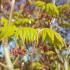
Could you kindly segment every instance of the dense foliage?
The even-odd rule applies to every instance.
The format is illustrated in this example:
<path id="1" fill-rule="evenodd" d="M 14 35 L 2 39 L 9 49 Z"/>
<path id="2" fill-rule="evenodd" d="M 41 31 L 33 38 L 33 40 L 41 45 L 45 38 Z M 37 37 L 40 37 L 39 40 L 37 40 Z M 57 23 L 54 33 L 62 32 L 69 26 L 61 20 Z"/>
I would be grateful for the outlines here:
<path id="1" fill-rule="evenodd" d="M 3 60 L 4 64 L 5 63 L 6 54 L 7 54 L 6 48 L 8 48 L 9 52 L 7 52 L 11 55 L 9 55 L 12 62 L 13 68 L 13 70 L 17 68 L 20 70 L 59 70 L 63 69 L 68 70 L 68 69 L 67 65 L 69 64 L 68 61 L 70 60 L 69 56 L 70 54 L 69 45 L 70 45 L 68 41 L 70 41 L 66 39 L 68 32 L 67 34 L 66 30 L 69 31 L 70 29 L 70 8 L 68 4 L 60 5 L 53 4 L 52 2 L 50 3 L 46 2 L 45 0 L 33 1 L 29 0 L 23 1 L 15 0 L 15 4 L 14 9 L 11 14 L 10 10 L 12 9 L 12 8 L 10 4 L 10 0 L 6 0 L 6 2 L 3 2 L 2 0 L 1 8 L 0 12 L 1 11 L 0 15 L 1 19 L 0 24 L 0 47 L 2 47 L 1 55 L 2 55 L 0 60 L 4 59 Z M 0 65 L 9 69 L 10 69 L 7 65 L 0 63 Z M 11 21 L 9 15 L 13 15 L 11 17 Z M 6 60 L 6 63 L 8 66 L 7 62 Z M 9 23 L 10 21 L 10 25 Z M 5 5 L 7 6 L 4 6 Z"/>

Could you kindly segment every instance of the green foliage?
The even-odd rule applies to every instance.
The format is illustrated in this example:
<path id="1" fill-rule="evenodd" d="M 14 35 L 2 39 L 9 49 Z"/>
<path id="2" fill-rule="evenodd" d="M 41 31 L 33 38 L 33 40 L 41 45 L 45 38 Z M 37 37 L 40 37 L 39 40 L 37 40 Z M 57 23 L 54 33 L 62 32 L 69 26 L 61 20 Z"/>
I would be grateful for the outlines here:
<path id="1" fill-rule="evenodd" d="M 9 26 L 8 25 L 8 20 L 3 17 L 1 20 L 4 24 L 4 26 L 0 28 L 0 40 L 11 37 L 12 36 L 16 36 L 16 39 L 20 39 L 19 38 L 23 41 L 22 42 L 26 43 L 24 42 L 32 42 L 37 41 L 38 44 L 40 38 L 42 38 L 42 40 L 45 44 L 48 40 L 49 43 L 56 46 L 60 49 L 61 49 L 61 48 L 64 44 L 64 42 L 62 38 L 59 33 L 56 32 L 51 29 L 47 28 L 44 28 L 40 29 L 40 31 L 37 29 L 35 29 L 30 27 L 20 28 L 13 25 L 15 24 L 13 24 Z M 20 19 L 14 23 L 18 22 L 16 23 L 18 24 L 22 25 L 20 24 L 25 24 L 31 22 L 29 23 L 34 22 L 34 19 L 33 19 L 23 18 L 25 19 Z"/>
<path id="2" fill-rule="evenodd" d="M 62 38 L 59 33 L 55 32 L 54 31 L 54 36 L 55 40 L 54 38 L 54 43 L 60 50 L 63 45 L 64 47 L 64 42 Z"/>
<path id="3" fill-rule="evenodd" d="M 9 25 L 2 27 L 0 29 L 0 40 L 11 37 L 14 33 L 15 27 L 16 26 L 7 26 Z"/>
<path id="4" fill-rule="evenodd" d="M 50 16 L 54 17 L 60 14 L 59 13 L 57 6 L 52 3 L 48 3 L 47 5 L 46 3 L 46 9 L 45 10 Z"/>
<path id="5" fill-rule="evenodd" d="M 20 38 L 23 42 L 27 41 L 25 42 L 31 42 L 38 41 L 38 33 L 37 29 L 35 29 L 28 27 L 24 27 L 26 28 L 20 28 L 22 29 L 17 28 L 17 30 L 15 34 L 17 38 L 20 37 Z"/>
<path id="6" fill-rule="evenodd" d="M 48 55 L 52 55 L 56 53 L 52 51 L 51 51 L 46 51 L 45 54 Z"/>
<path id="7" fill-rule="evenodd" d="M 34 4 L 34 5 L 43 9 L 44 11 L 45 9 L 45 2 L 41 1 L 36 1 Z"/>
<path id="8" fill-rule="evenodd" d="M 70 23 L 66 23 L 62 24 L 58 24 L 62 27 L 65 28 L 70 28 Z"/>
<path id="9" fill-rule="evenodd" d="M 15 24 L 18 25 L 30 24 L 32 24 L 36 21 L 34 19 L 30 18 L 31 19 L 27 18 L 22 18 L 24 19 L 16 19 Z"/>
<path id="10" fill-rule="evenodd" d="M 51 29 L 47 28 L 43 28 L 45 29 L 42 29 L 40 33 L 42 40 L 42 41 L 46 43 L 47 40 L 50 44 L 57 46 L 60 50 L 62 47 L 63 45 L 64 47 L 64 42 L 60 34 L 56 32 Z"/>
<path id="11" fill-rule="evenodd" d="M 34 62 L 33 61 L 32 66 L 35 70 L 38 70 L 43 69 L 43 64 L 42 64 L 39 62 Z"/>
<path id="12" fill-rule="evenodd" d="M 32 70 L 30 68 L 30 66 L 33 67 L 34 70 L 43 70 L 45 67 L 48 68 L 48 70 L 50 69 L 53 69 L 54 70 L 53 67 L 55 68 L 57 68 L 57 65 L 56 66 L 53 60 L 56 60 L 57 62 L 59 62 L 59 63 L 61 62 L 61 55 L 60 55 L 63 50 L 60 52 L 61 48 L 64 47 L 65 45 L 63 38 L 61 37 L 61 35 L 52 29 L 49 28 L 42 28 L 40 26 L 44 27 L 46 24 L 48 26 L 50 25 L 48 23 L 50 23 L 51 20 L 51 18 L 54 18 L 58 16 L 62 18 L 63 17 L 64 18 L 64 17 L 67 17 L 70 18 L 70 8 L 69 5 L 61 5 L 61 6 L 56 6 L 56 5 L 54 5 L 53 3 L 49 3 L 48 4 L 42 0 L 36 1 L 34 2 L 34 4 L 36 6 L 37 9 L 32 10 L 32 12 L 29 10 L 29 11 L 26 11 L 26 13 L 24 13 L 25 12 L 25 8 L 26 6 L 31 6 L 33 4 L 29 2 L 29 4 L 25 6 L 24 6 L 24 9 L 22 8 L 21 7 L 23 7 L 23 5 L 20 5 L 20 7 L 17 7 L 20 8 L 19 12 L 15 12 L 15 13 L 13 12 L 13 17 L 12 18 L 14 18 L 15 21 L 12 21 L 12 19 L 11 20 L 12 22 L 11 22 L 12 24 L 11 25 L 8 25 L 8 19 L 7 19 L 3 17 L 1 18 L 1 23 L 3 23 L 3 25 L 0 27 L 0 41 L 4 40 L 4 39 L 10 39 L 12 36 L 15 37 L 19 45 L 20 46 L 16 45 L 18 47 L 18 50 L 19 52 L 18 53 L 21 53 L 21 51 L 19 50 L 20 49 L 19 46 L 22 48 L 22 52 L 24 52 L 24 54 L 28 54 L 27 52 L 28 51 L 22 48 L 24 44 L 29 43 L 29 44 L 32 43 L 33 46 L 33 42 L 34 44 L 38 44 L 39 48 L 36 47 L 34 47 L 32 50 L 34 49 L 34 51 L 29 53 L 29 56 L 30 56 L 30 61 L 29 62 L 26 62 L 24 63 L 24 68 Z M 38 56 L 40 54 L 40 55 L 42 55 L 41 57 L 43 57 L 41 58 L 41 62 L 43 62 L 44 63 L 36 62 L 36 61 L 34 62 L 32 60 L 33 57 Z M 36 22 L 35 19 L 32 18 L 24 18 L 24 16 L 26 17 L 28 17 L 29 14 L 32 15 L 34 14 L 37 17 Z M 70 28 L 70 24 L 68 23 L 68 24 L 66 24 L 64 22 L 62 22 L 63 24 L 58 24 L 63 27 L 66 28 L 66 27 L 68 28 L 69 27 Z M 39 25 L 38 25 L 40 27 L 38 30 L 36 27 L 34 27 L 35 26 L 39 23 Z M 27 26 L 27 23 L 28 25 L 32 26 L 32 27 L 24 27 L 24 25 Z M 42 44 L 40 45 L 41 42 L 39 42 L 41 40 L 43 42 L 44 45 L 43 45 Z M 22 11 L 23 15 L 21 14 L 21 12 L 20 12 L 21 10 L 24 10 Z M 15 49 L 15 53 L 17 53 L 17 50 Z M 52 61 L 50 65 L 50 60 Z M 44 56 L 48 56 L 48 57 L 44 57 Z M 19 70 L 19 69 L 15 69 L 15 70 Z M 32 55 L 35 54 L 35 56 Z M 17 61 L 17 64 L 18 64 L 18 61 Z M 45 60 L 46 62 L 43 61 Z M 47 22 L 47 24 L 45 22 Z M 36 23 L 36 25 L 34 25 Z M 32 25 L 34 25 L 34 26 L 32 26 Z M 34 27 L 33 29 L 32 27 Z M 36 28 L 35 30 L 34 28 Z M 44 43 L 46 43 L 45 45 Z M 45 47 L 47 47 L 46 49 Z M 55 49 L 53 47 L 55 47 Z M 39 54 L 37 55 L 37 53 Z M 43 60 L 42 58 L 44 58 Z M 48 63 L 48 65 L 46 65 Z M 47 0 L 44 1 L 47 1 Z M 33 16 L 30 16 L 33 17 Z M 47 20 L 50 19 L 50 20 Z M 42 22 L 41 22 L 42 19 Z M 58 64 L 58 63 L 55 63 Z M 63 64 L 63 63 L 60 63 Z M 60 65 L 63 66 L 63 65 Z M 61 17 L 61 16 L 63 16 Z M 44 18 L 46 18 L 44 19 Z M 43 24 L 42 23 L 43 22 Z M 31 24 L 33 24 L 31 25 Z M 37 42 L 35 43 L 35 42 Z M 46 44 L 48 44 L 46 45 Z M 58 50 L 58 49 L 60 49 Z M 52 59 L 54 59 L 52 60 Z M 47 61 L 47 60 L 49 60 Z M 50 0 L 51 1 L 51 0 Z M 37 9 L 38 9 L 38 10 Z M 36 10 L 36 11 L 35 10 Z M 42 10 L 42 11 L 41 10 Z M 41 12 L 40 11 L 41 11 Z M 12 14 L 12 13 L 11 14 Z M 25 15 L 24 14 L 25 14 Z M 23 16 L 24 15 L 24 16 Z M 41 25 L 40 24 L 41 24 Z M 9 41 L 9 40 L 8 40 Z M 7 42 L 8 43 L 8 42 Z M 52 47 L 52 48 L 51 47 Z M 35 48 L 35 49 L 34 48 Z M 55 52 L 54 51 L 55 51 Z M 57 52 L 56 52 L 57 51 Z M 37 53 L 36 53 L 37 52 Z M 39 52 L 39 53 L 38 53 Z M 56 52 L 56 53 L 55 52 Z M 20 54 L 19 54 L 20 55 Z M 52 57 L 53 56 L 53 57 Z M 59 59 L 59 60 L 58 60 Z M 59 61 L 60 61 L 60 62 Z M 23 64 L 23 63 L 22 63 Z M 30 64 L 30 65 L 29 65 Z M 55 65 L 55 66 L 54 66 Z"/>
<path id="13" fill-rule="evenodd" d="M 48 43 L 52 43 L 50 44 L 54 43 L 54 35 L 52 30 L 48 28 L 43 28 L 40 35 L 41 35 L 43 41 L 46 42 L 46 40 L 50 42 Z"/>
<path id="14" fill-rule="evenodd" d="M 70 8 L 68 4 L 63 4 L 65 5 L 59 5 L 58 7 L 60 14 L 63 14 L 63 11 Z"/>
<path id="15" fill-rule="evenodd" d="M 16 25 L 20 25 L 29 24 L 34 24 L 35 20 L 31 18 L 18 18 L 13 20 L 16 20 L 13 22 L 12 23 Z M 4 17 L 1 18 L 1 23 L 3 23 L 3 25 L 8 25 L 8 19 L 7 19 Z"/>
<path id="16" fill-rule="evenodd" d="M 61 17 L 62 15 L 64 18 L 68 18 L 69 20 L 70 16 L 70 8 L 69 4 L 66 4 L 58 6 L 59 12 Z"/>
<path id="17" fill-rule="evenodd" d="M 8 20 L 3 17 L 1 20 L 4 24 L 4 26 L 0 28 L 0 40 L 11 37 L 11 36 L 15 36 L 17 40 L 18 39 L 21 39 L 23 43 L 28 42 L 32 42 L 36 41 L 38 43 L 41 37 L 43 39 L 41 40 L 45 43 L 48 41 L 51 45 L 55 45 L 56 46 L 60 49 L 62 49 L 60 48 L 64 46 L 64 42 L 62 38 L 59 33 L 56 32 L 51 29 L 47 28 L 44 28 L 40 29 L 40 31 L 37 29 L 36 29 L 29 27 L 25 27 L 23 28 L 17 27 L 13 24 L 9 26 L 8 24 Z M 33 24 L 34 20 L 35 19 L 31 19 L 25 18 L 24 19 L 20 19 L 15 22 L 15 24 L 21 25 L 22 24 L 31 23 L 32 22 Z"/>
<path id="18" fill-rule="evenodd" d="M 47 4 L 41 1 L 37 1 L 36 3 L 35 1 L 35 5 L 38 7 L 41 7 L 44 11 L 48 13 L 48 15 L 53 16 L 51 17 L 55 17 L 59 15 L 59 11 L 56 5 L 52 3 L 49 3 Z"/>
<path id="19" fill-rule="evenodd" d="M 14 18 L 19 17 L 23 17 L 23 15 L 19 12 L 15 12 L 13 13 L 13 17 L 16 17 Z"/>
<path id="20" fill-rule="evenodd" d="M 0 40 L 5 39 L 3 38 L 8 38 L 12 36 L 16 36 L 17 39 L 21 38 L 19 39 L 23 40 L 21 41 L 25 43 L 26 42 L 34 42 L 34 41 L 38 42 L 41 37 L 42 39 L 42 40 L 45 44 L 47 40 L 50 44 L 52 44 L 56 46 L 60 49 L 64 44 L 63 40 L 59 33 L 56 32 L 48 28 L 45 28 L 41 29 L 40 33 L 38 29 L 30 28 L 31 27 L 20 28 L 13 25 L 10 26 L 5 26 L 1 28 L 0 29 Z"/>
<path id="21" fill-rule="evenodd" d="M 6 17 L 1 17 L 1 24 L 2 22 L 4 26 L 8 24 L 8 19 L 4 18 Z"/>

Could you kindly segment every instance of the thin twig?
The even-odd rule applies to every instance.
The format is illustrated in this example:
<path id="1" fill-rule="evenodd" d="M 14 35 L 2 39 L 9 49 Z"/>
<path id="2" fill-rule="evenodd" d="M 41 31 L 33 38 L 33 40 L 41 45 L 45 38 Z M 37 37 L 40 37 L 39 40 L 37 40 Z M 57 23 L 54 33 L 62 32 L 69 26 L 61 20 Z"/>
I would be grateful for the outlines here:
<path id="1" fill-rule="evenodd" d="M 14 8 L 15 0 L 12 0 L 11 5 L 11 9 L 10 13 L 9 24 L 10 24 L 12 19 L 12 15 Z"/>
<path id="2" fill-rule="evenodd" d="M 19 58 L 19 54 L 14 61 L 13 64 L 14 66 L 16 64 Z"/>

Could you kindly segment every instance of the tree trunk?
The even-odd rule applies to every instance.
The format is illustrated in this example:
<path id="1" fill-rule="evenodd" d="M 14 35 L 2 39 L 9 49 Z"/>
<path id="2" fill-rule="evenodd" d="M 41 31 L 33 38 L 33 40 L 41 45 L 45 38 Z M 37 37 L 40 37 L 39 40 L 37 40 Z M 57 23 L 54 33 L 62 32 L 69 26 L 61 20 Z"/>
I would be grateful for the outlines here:
<path id="1" fill-rule="evenodd" d="M 10 55 L 8 47 L 8 39 L 7 38 L 3 40 L 2 43 L 4 47 L 5 57 L 6 62 L 8 70 L 13 70 L 13 66 L 10 58 Z M 11 8 L 9 20 L 9 25 L 8 23 L 9 27 L 11 25 L 12 15 L 14 8 L 15 0 L 12 0 L 11 3 Z"/>
<path id="2" fill-rule="evenodd" d="M 8 47 L 8 41 L 9 40 L 5 39 L 2 41 L 2 43 L 4 47 L 5 59 L 7 66 L 8 70 L 13 70 L 13 66 L 10 58 L 10 55 Z"/>
<path id="3" fill-rule="evenodd" d="M 56 70 L 60 70 L 60 62 L 59 64 L 56 60 Z"/>
<path id="4" fill-rule="evenodd" d="M 68 62 L 65 58 L 64 65 L 64 70 L 68 70 Z"/>

